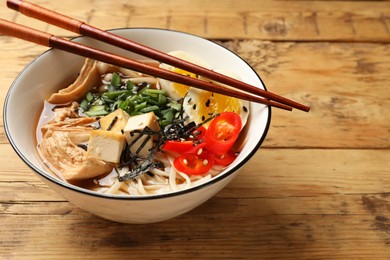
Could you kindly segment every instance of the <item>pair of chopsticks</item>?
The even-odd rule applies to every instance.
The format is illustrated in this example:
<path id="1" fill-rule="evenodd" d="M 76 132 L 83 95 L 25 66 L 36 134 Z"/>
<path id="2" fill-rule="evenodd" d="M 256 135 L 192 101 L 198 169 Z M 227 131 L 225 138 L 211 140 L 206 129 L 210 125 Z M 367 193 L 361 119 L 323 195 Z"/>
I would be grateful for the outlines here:
<path id="1" fill-rule="evenodd" d="M 7 0 L 8 7 L 26 15 L 79 34 L 87 36 L 156 60 L 230 86 L 230 88 L 186 76 L 173 72 L 148 65 L 129 58 L 117 55 L 80 44 L 60 37 L 28 27 L 4 20 L 0 18 L 0 33 L 15 37 L 42 45 L 98 60 L 111 64 L 179 83 L 205 90 L 271 106 L 291 111 L 294 108 L 307 112 L 311 109 L 304 105 L 283 97 L 235 79 L 197 65 L 191 63 L 114 34 L 97 28 L 80 21 L 26 1 L 14 0 Z"/>

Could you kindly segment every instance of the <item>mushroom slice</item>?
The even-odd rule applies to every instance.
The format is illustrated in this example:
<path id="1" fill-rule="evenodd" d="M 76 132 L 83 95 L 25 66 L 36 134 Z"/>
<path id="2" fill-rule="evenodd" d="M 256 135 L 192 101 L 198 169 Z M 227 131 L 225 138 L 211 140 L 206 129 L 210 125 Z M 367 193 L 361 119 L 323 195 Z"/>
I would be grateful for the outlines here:
<path id="1" fill-rule="evenodd" d="M 46 163 L 59 177 L 69 181 L 76 181 L 91 178 L 112 172 L 113 166 L 97 158 L 88 156 L 85 150 L 73 143 L 69 133 L 64 131 L 53 131 L 49 130 L 43 137 L 39 146 L 42 156 L 46 159 Z"/>
<path id="2" fill-rule="evenodd" d="M 47 101 L 53 104 L 64 104 L 69 103 L 73 101 L 77 101 L 84 97 L 92 88 L 97 86 L 100 82 L 100 76 L 99 71 L 97 65 L 97 61 L 89 59 L 86 59 L 84 64 L 77 79 L 70 85 L 66 88 L 60 90 L 56 93 L 52 94 Z"/>

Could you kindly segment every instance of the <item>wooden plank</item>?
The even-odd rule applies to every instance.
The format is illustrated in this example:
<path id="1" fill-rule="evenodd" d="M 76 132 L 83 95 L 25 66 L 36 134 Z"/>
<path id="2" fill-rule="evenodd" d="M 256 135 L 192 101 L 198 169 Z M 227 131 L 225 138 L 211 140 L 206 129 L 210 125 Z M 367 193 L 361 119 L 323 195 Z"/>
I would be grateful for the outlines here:
<path id="1" fill-rule="evenodd" d="M 5 239 L 0 245 L 0 251 L 3 257 L 14 258 L 26 257 L 33 259 L 49 258 L 54 259 L 62 258 L 65 253 L 68 258 L 83 259 L 95 257 L 98 251 L 99 259 L 111 259 L 125 256 L 129 259 L 152 258 L 159 256 L 168 259 L 197 259 L 201 258 L 214 259 L 258 259 L 259 255 L 263 258 L 278 259 L 288 256 L 293 258 L 328 259 L 337 259 L 345 257 L 380 259 L 384 259 L 389 255 L 390 250 L 386 243 L 386 230 L 378 231 L 378 225 L 388 225 L 387 220 L 381 219 L 374 220 L 364 215 L 347 216 L 333 215 L 270 215 L 259 218 L 248 218 L 244 216 L 240 219 L 225 214 L 222 219 L 206 214 L 188 214 L 167 222 L 137 226 L 114 223 L 91 216 L 71 213 L 60 217 L 54 216 L 7 216 L 3 217 L 0 226 Z"/>
<path id="2" fill-rule="evenodd" d="M 269 215 L 341 215 L 346 216 L 361 215 L 386 216 L 390 213 L 390 196 L 388 193 L 374 194 L 342 194 L 330 195 L 318 194 L 314 196 L 285 196 L 282 194 L 277 197 L 246 196 L 245 194 L 239 194 L 231 188 L 223 191 L 216 196 L 189 213 L 189 215 L 208 215 L 217 218 L 227 214 L 231 217 L 241 218 L 245 216 L 249 219 L 260 218 Z M 0 197 L 0 216 L 9 215 L 24 215 L 28 216 L 33 215 L 66 215 L 73 211 L 77 214 L 90 214 L 80 209 L 68 202 L 45 191 L 43 185 L 34 184 L 36 190 L 47 197 L 29 193 L 18 195 L 16 199 L 5 199 L 7 195 Z M 23 190 L 23 186 L 13 185 L 19 190 Z M 33 198 L 29 201 L 28 197 Z M 26 198 L 21 201 L 20 198 Z"/>
<path id="3" fill-rule="evenodd" d="M 390 93 L 387 88 L 388 72 L 390 68 L 390 49 L 389 45 L 359 43 L 355 44 L 337 43 L 311 43 L 273 42 L 254 40 L 221 42 L 226 46 L 244 58 L 261 76 L 269 90 L 311 106 L 312 110 L 308 113 L 297 111 L 291 113 L 274 109 L 270 130 L 265 142 L 264 147 L 297 147 L 308 148 L 312 147 L 335 148 L 390 148 L 390 121 L 382 120 L 385 107 L 390 107 Z M 2 82 L 0 86 L 3 100 L 7 90 L 16 74 L 27 64 L 42 51 L 46 48 L 6 37 L 0 37 L 0 43 L 4 48 L 0 50 L 1 59 L 0 64 L 5 69 L 0 71 Z M 3 128 L 0 128 L 0 143 L 7 143 Z M 3 117 L 0 121 L 1 126 Z"/>
<path id="4" fill-rule="evenodd" d="M 262 78 L 270 91 L 280 94 L 311 106 L 311 110 L 308 114 L 297 111 L 290 113 L 274 109 L 270 131 L 264 146 L 269 147 L 323 147 L 334 148 L 338 147 L 349 148 L 389 148 L 390 142 L 389 136 L 390 122 L 382 119 L 385 107 L 390 107 L 390 93 L 387 87 L 390 51 L 389 45 L 373 44 L 321 43 L 278 43 L 250 40 L 246 41 L 227 41 L 226 46 L 236 52 L 252 65 Z"/>
<path id="5" fill-rule="evenodd" d="M 247 182 L 240 182 L 241 174 L 235 181 L 215 197 L 193 211 L 169 221 L 154 224 L 133 226 L 110 222 L 91 215 L 66 202 L 54 201 L 50 195 L 45 198 L 26 193 L 21 188 L 17 189 L 22 195 L 24 202 L 0 201 L 0 224 L 2 240 L 0 251 L 3 257 L 27 257 L 32 260 L 44 257 L 57 258 L 65 253 L 77 259 L 83 258 L 99 249 L 99 258 L 108 259 L 131 252 L 130 258 L 153 257 L 160 254 L 161 248 L 169 248 L 163 258 L 216 258 L 235 259 L 239 258 L 252 259 L 259 255 L 276 258 L 288 255 L 298 259 L 309 255 L 311 259 L 322 259 L 330 254 L 336 258 L 347 257 L 353 252 L 354 257 L 361 258 L 366 257 L 384 259 L 390 252 L 388 246 L 390 241 L 389 230 L 390 198 L 388 194 L 339 194 L 331 195 L 322 193 L 319 188 L 317 196 L 311 197 L 304 192 L 291 196 L 280 194 L 281 188 L 276 187 L 272 189 L 275 196 L 265 197 L 262 193 L 244 192 L 234 193 L 234 186 L 247 186 Z M 36 201 L 28 202 L 27 197 L 35 197 Z M 34 188 L 42 191 L 43 185 Z M 217 223 L 210 231 L 210 224 Z M 278 182 L 284 178 L 278 177 Z"/>
<path id="6" fill-rule="evenodd" d="M 390 158 L 390 150 L 366 150 L 304 149 L 300 150 L 296 149 L 260 149 L 246 165 L 232 184 L 222 191 L 235 196 L 248 196 L 273 197 L 277 198 L 281 196 L 317 196 L 329 194 L 346 194 L 379 193 L 390 190 L 390 185 L 387 181 L 389 178 L 390 161 L 386 158 Z M 314 161 L 310 158 L 316 158 Z"/>
<path id="7" fill-rule="evenodd" d="M 230 1 L 228 5 L 222 0 L 210 2 L 205 0 L 195 1 L 171 2 L 165 5 L 156 0 L 145 3 L 137 1 L 125 3 L 118 1 L 83 1 L 69 0 L 66 5 L 57 2 L 37 1 L 31 1 L 51 9 L 90 23 L 95 26 L 105 29 L 128 27 L 153 27 L 185 31 L 205 37 L 217 39 L 223 39 L 232 38 L 295 41 L 357 41 L 390 42 L 389 20 L 390 14 L 390 3 L 385 1 L 351 1 L 347 3 L 335 1 L 328 5 L 326 1 Z M 18 14 L 2 5 L 0 9 L 0 16 L 58 35 L 74 36 L 74 34 Z"/>
<path id="8" fill-rule="evenodd" d="M 1 182 L 0 185 L 2 192 L 0 196 L 0 201 L 5 202 L 23 201 L 27 202 L 32 201 L 64 201 L 64 199 L 53 190 L 52 190 L 44 183 L 40 181 L 32 181 L 24 180 L 23 182 L 13 181 L 5 182 Z"/>

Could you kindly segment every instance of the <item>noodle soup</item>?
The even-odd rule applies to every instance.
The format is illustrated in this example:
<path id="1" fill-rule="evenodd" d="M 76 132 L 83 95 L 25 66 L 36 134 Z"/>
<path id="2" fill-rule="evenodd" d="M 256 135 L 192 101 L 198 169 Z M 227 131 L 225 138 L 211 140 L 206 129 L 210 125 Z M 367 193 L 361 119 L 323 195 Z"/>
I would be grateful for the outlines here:
<path id="1" fill-rule="evenodd" d="M 221 166 L 223 171 L 212 177 L 209 181 L 173 192 L 157 193 L 146 195 L 111 194 L 88 189 L 95 188 L 94 179 L 101 179 L 109 174 L 77 181 L 73 184 L 56 176 L 53 171 L 48 170 L 45 164 L 49 165 L 48 159 L 38 156 L 37 140 L 34 136 L 37 130 L 40 134 L 42 129 L 37 129 L 38 116 L 42 114 L 42 108 L 45 100 L 52 94 L 72 83 L 80 71 L 85 59 L 81 57 L 54 49 L 50 49 L 40 55 L 28 65 L 21 72 L 11 85 L 4 103 L 4 128 L 10 144 L 18 155 L 48 187 L 52 189 L 71 203 L 84 210 L 100 217 L 114 221 L 125 223 L 150 223 L 168 220 L 189 211 L 205 202 L 225 187 L 243 170 L 243 166 L 256 154 L 267 134 L 271 118 L 271 108 L 261 104 L 251 103 L 248 119 L 233 147 L 235 151 L 239 152 L 236 159 L 228 166 Z M 125 28 L 110 31 L 116 34 L 167 53 L 176 50 L 182 50 L 204 61 L 214 69 L 222 68 L 225 72 L 234 72 L 238 74 L 242 81 L 265 90 L 265 86 L 257 73 L 241 58 L 227 49 L 203 38 L 181 32 L 166 30 L 146 28 Z M 88 37 L 77 37 L 74 41 L 117 54 L 139 60 L 146 58 L 92 39 Z M 43 125 L 54 118 L 53 107 L 60 108 L 72 105 L 71 101 L 67 103 L 56 103 L 49 107 L 47 113 L 50 117 L 42 121 Z M 194 103 L 190 102 L 187 108 L 188 113 L 192 112 Z M 73 138 L 86 136 L 80 133 L 69 135 Z M 85 97 L 80 97 L 77 101 L 79 105 Z M 203 116 L 197 112 L 191 120 L 195 120 L 197 115 Z M 91 130 L 95 127 L 96 123 L 90 123 Z M 192 98 L 192 101 L 199 100 L 203 98 Z M 87 145 L 89 140 L 80 143 Z M 175 156 L 181 153 L 171 154 Z"/>
<path id="2" fill-rule="evenodd" d="M 87 59 L 76 80 L 66 88 L 52 94 L 45 103 L 38 125 L 36 133 L 38 145 L 37 149 L 44 164 L 57 176 L 65 182 L 100 193 L 108 194 L 136 196 L 168 193 L 187 189 L 205 182 L 215 177 L 227 166 L 234 161 L 240 151 L 234 145 L 245 125 L 250 112 L 248 102 L 234 98 L 196 89 L 92 60 Z M 198 76 L 170 66 L 152 61 L 142 61 L 153 65 L 192 77 Z M 203 62 L 185 52 L 177 51 L 170 54 L 204 66 Z M 236 77 L 233 73 L 221 72 Z"/>

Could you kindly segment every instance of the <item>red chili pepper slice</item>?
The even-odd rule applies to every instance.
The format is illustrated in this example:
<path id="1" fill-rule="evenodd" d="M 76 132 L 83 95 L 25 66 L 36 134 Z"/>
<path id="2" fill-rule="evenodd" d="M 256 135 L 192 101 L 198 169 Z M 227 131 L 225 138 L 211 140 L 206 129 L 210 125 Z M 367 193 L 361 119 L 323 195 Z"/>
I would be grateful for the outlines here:
<path id="1" fill-rule="evenodd" d="M 187 141 L 180 141 L 170 140 L 166 141 L 162 147 L 163 150 L 168 151 L 180 153 L 184 153 L 189 151 L 196 147 L 204 142 L 205 136 L 207 131 L 205 127 L 204 126 L 200 126 L 193 132 L 194 138 L 186 140 Z M 202 148 L 201 146 L 197 149 Z"/>
<path id="2" fill-rule="evenodd" d="M 207 172 L 213 167 L 214 163 L 214 161 L 212 157 L 206 152 L 203 152 L 199 155 L 195 153 L 186 153 L 182 154 L 176 158 L 175 157 L 174 163 L 174 167 L 179 171 L 189 175 L 199 175 L 203 174 Z"/>
<path id="3" fill-rule="evenodd" d="M 202 125 L 201 125 L 192 133 L 197 141 L 202 142 L 204 141 L 207 131 L 207 129 Z"/>
<path id="4" fill-rule="evenodd" d="M 236 113 L 232 112 L 224 112 L 212 120 L 207 130 L 205 138 L 206 146 L 207 150 L 218 155 L 222 155 L 227 153 L 231 148 L 237 139 L 239 134 L 241 130 L 242 124 L 240 116 Z"/>
<path id="5" fill-rule="evenodd" d="M 165 142 L 165 143 L 162 147 L 163 150 L 168 151 L 180 153 L 183 153 L 188 151 L 193 148 L 194 148 L 194 144 L 193 141 L 175 141 L 169 140 Z"/>
<path id="6" fill-rule="evenodd" d="M 215 164 L 217 165 L 226 166 L 230 165 L 237 157 L 237 155 L 234 151 L 230 150 L 228 152 L 222 155 L 218 155 L 213 153 L 210 153 L 213 159 Z"/>

